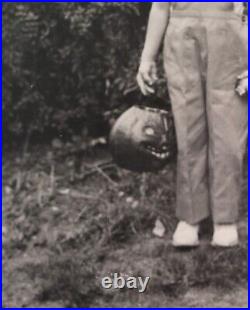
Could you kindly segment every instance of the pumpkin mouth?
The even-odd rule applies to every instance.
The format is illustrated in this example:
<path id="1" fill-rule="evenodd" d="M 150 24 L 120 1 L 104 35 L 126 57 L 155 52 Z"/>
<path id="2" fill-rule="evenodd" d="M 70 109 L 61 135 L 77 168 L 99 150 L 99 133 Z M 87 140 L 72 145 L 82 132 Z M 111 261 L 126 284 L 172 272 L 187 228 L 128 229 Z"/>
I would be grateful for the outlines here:
<path id="1" fill-rule="evenodd" d="M 164 160 L 168 158 L 169 158 L 170 154 L 169 150 L 168 152 L 168 147 L 165 145 L 164 145 L 160 147 L 156 147 L 149 145 L 145 145 L 145 149 L 152 155 L 158 159 L 160 159 Z"/>

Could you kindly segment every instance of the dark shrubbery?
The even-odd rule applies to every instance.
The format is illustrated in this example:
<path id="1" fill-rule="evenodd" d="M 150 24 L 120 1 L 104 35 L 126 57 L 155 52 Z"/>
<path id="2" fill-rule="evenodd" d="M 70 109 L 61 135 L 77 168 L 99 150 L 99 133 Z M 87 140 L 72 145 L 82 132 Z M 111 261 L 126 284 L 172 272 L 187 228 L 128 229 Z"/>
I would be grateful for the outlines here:
<path id="1" fill-rule="evenodd" d="M 3 126 L 5 138 L 20 137 L 36 133 L 40 135 L 50 134 L 49 137 L 58 134 L 67 139 L 74 134 L 92 136 L 102 135 L 109 128 L 104 126 L 105 112 L 112 110 L 121 102 L 127 92 L 135 87 L 135 76 L 143 40 L 150 3 L 117 3 L 87 2 L 83 3 L 9 3 L 3 5 L 3 62 L 4 78 L 3 82 L 4 98 L 3 111 L 4 117 Z M 108 115 L 108 120 L 112 117 L 112 113 Z"/>

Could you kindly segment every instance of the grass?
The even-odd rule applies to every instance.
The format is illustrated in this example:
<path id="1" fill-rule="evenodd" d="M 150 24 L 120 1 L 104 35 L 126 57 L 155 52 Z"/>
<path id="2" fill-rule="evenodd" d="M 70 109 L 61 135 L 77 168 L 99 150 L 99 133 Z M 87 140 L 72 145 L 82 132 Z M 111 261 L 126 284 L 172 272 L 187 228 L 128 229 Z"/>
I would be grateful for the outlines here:
<path id="1" fill-rule="evenodd" d="M 138 175 L 121 170 L 112 165 L 103 166 L 99 163 L 109 161 L 105 150 L 99 150 L 86 156 L 81 166 L 76 169 L 74 163 L 74 156 L 62 156 L 45 149 L 39 152 L 34 150 L 26 158 L 25 163 L 16 156 L 5 161 L 3 178 L 4 206 L 3 246 L 4 254 L 4 306 L 28 307 L 36 305 L 45 307 L 49 302 L 61 307 L 126 306 L 166 306 L 166 299 L 174 304 L 190 290 L 211 288 L 223 292 L 230 292 L 237 286 L 245 288 L 247 284 L 247 240 L 246 231 L 247 197 L 246 175 L 243 187 L 243 201 L 241 211 L 241 246 L 231 249 L 212 249 L 207 241 L 211 234 L 210 222 L 205 223 L 202 235 L 203 242 L 200 248 L 187 251 L 175 250 L 169 242 L 176 223 L 174 215 L 175 195 L 175 164 L 171 165 L 159 174 Z M 102 277 L 116 272 L 136 276 L 150 276 L 149 288 L 143 297 L 127 289 L 122 292 L 103 290 L 100 285 Z M 158 218 L 167 230 L 163 238 L 158 238 L 151 233 Z M 23 288 L 22 282 L 29 284 L 29 289 Z"/>

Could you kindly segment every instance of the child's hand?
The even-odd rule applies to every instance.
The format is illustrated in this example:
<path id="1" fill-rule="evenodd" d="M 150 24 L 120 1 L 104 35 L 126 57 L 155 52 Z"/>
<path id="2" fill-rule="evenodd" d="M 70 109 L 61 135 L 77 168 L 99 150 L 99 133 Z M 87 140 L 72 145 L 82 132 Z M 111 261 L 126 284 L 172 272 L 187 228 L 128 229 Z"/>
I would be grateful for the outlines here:
<path id="1" fill-rule="evenodd" d="M 248 91 L 248 71 L 247 69 L 244 73 L 239 76 L 238 75 L 237 81 L 236 92 L 241 96 L 245 95 Z"/>
<path id="2" fill-rule="evenodd" d="M 137 82 L 141 91 L 144 95 L 149 95 L 154 93 L 155 91 L 153 86 L 154 84 L 157 80 L 157 70 L 156 63 L 153 61 L 142 61 L 139 68 L 137 76 Z"/>

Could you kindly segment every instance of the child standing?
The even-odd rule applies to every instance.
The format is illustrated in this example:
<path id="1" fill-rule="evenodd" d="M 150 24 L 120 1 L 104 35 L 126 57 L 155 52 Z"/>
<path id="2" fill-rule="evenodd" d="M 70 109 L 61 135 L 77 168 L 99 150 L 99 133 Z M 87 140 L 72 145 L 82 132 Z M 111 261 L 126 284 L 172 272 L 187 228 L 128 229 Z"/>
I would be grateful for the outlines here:
<path id="1" fill-rule="evenodd" d="M 153 2 L 151 10 L 145 44 L 142 55 L 137 80 L 142 92 L 146 95 L 154 92 L 153 86 L 157 79 L 156 59 L 161 43 L 164 42 L 164 64 L 176 127 L 178 147 L 177 198 L 177 215 L 179 222 L 173 237 L 173 246 L 195 246 L 199 244 L 198 235 L 200 221 L 211 215 L 214 223 L 213 245 L 226 247 L 238 245 L 237 220 L 241 188 L 242 167 L 247 137 L 247 108 L 248 62 L 248 30 L 247 21 L 242 18 L 242 3 L 222 2 Z"/>

